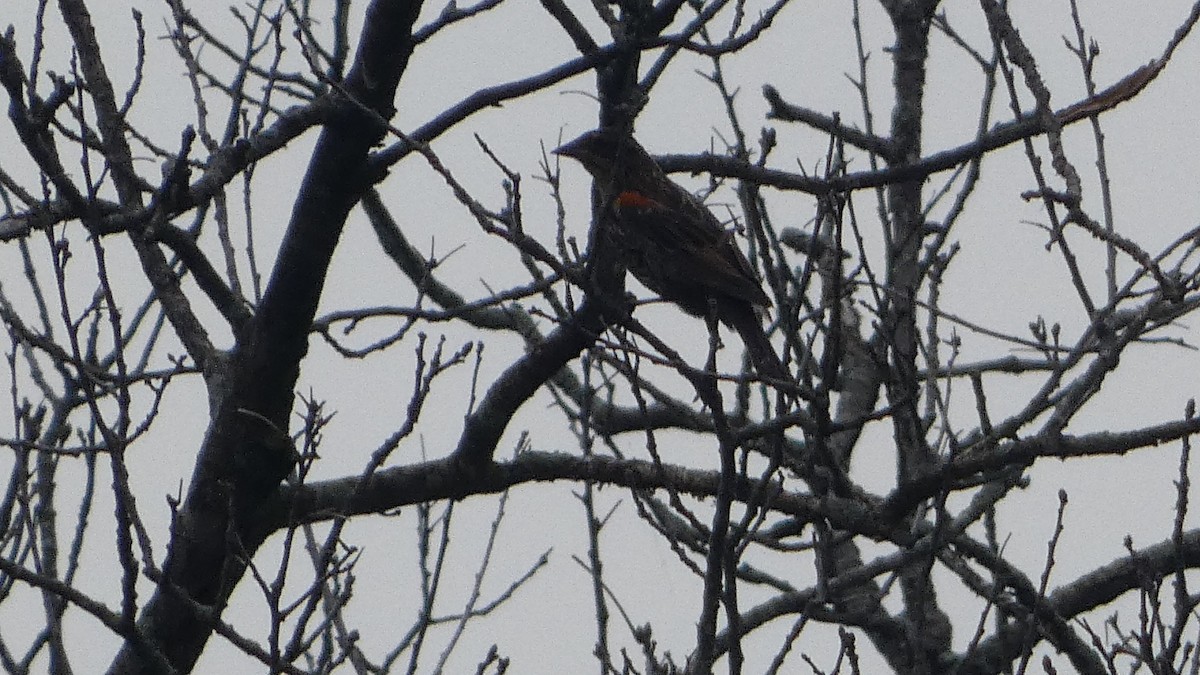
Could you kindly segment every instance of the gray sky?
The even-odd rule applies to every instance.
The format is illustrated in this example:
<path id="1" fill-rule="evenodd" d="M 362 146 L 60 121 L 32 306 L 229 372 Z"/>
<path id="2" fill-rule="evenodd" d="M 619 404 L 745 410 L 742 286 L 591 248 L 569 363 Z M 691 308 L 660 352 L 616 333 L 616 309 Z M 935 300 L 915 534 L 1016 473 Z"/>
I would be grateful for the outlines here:
<path id="1" fill-rule="evenodd" d="M 571 558 L 586 555 L 582 510 L 569 485 L 534 485 L 513 492 L 484 589 L 486 602 L 551 548 L 550 566 L 504 608 L 468 632 L 446 672 L 466 672 L 494 641 L 519 673 L 562 673 L 588 663 L 595 638 L 587 575 Z M 954 234 L 963 247 L 947 279 L 945 308 L 967 320 L 1020 334 L 1040 314 L 1073 336 L 1087 320 L 1063 277 L 1061 257 L 1045 248 L 1044 213 L 1019 195 L 1035 186 L 1021 148 L 1013 145 L 984 162 L 984 182 Z M 1054 580 L 1065 579 L 1119 556 L 1125 532 L 1142 545 L 1161 539 L 1170 529 L 1178 449 L 1167 447 L 1132 458 L 1036 465 L 1029 489 L 1012 495 L 1004 510 L 1009 557 L 1034 577 L 1042 564 L 1060 487 L 1072 498 Z M 1116 226 L 1151 252 L 1197 224 L 1200 139 L 1195 132 L 1197 46 L 1193 39 L 1143 95 L 1104 117 Z M 812 170 L 825 153 L 825 139 L 763 118 L 762 84 L 772 84 L 790 101 L 861 124 L 857 93 L 843 74 L 856 70 L 847 8 L 841 3 L 794 3 L 779 18 L 794 27 L 776 32 L 731 63 L 728 74 L 742 89 L 737 101 L 752 139 L 763 125 L 778 127 L 782 142 L 772 161 L 779 168 Z M 571 45 L 535 3 L 510 2 L 476 22 L 453 29 L 421 46 L 402 82 L 396 126 L 410 130 L 481 87 L 537 72 L 570 53 Z M 526 227 L 549 245 L 556 227 L 547 185 L 535 179 L 542 151 L 595 125 L 594 78 L 586 74 L 551 92 L 479 114 L 432 146 L 456 177 L 491 207 L 502 207 L 501 175 L 473 142 L 477 132 L 506 163 L 522 173 Z M 412 349 L 407 344 L 366 362 L 342 361 L 315 338 L 297 391 L 324 399 L 338 415 L 328 429 L 316 478 L 353 473 L 402 416 L 412 379 Z M 608 580 L 635 624 L 651 623 L 660 644 L 681 662 L 693 643 L 700 588 L 663 543 L 638 522 L 627 493 L 607 488 L 600 504 L 619 504 L 605 534 Z M 442 255 L 460 247 L 438 272 L 477 298 L 527 278 L 511 249 L 485 237 L 438 177 L 415 157 L 394 168 L 382 191 L 403 226 L 422 230 L 423 246 Z M 363 548 L 353 614 L 364 626 L 362 646 L 375 655 L 406 630 L 417 608 L 413 508 L 396 518 L 357 518 L 345 535 Z M 143 10 L 150 39 L 146 88 L 132 115 L 162 146 L 176 147 L 182 126 L 192 119 L 190 92 L 163 36 L 162 3 L 109 1 L 95 19 L 117 89 L 130 82 L 134 32 L 127 6 Z M 1070 427 L 1072 432 L 1127 428 L 1177 417 L 1194 392 L 1195 352 L 1159 345 L 1134 348 L 1102 393 Z M 168 514 L 165 497 L 186 483 L 207 419 L 201 388 L 196 384 L 179 387 L 164 408 L 171 420 L 143 443 L 131 467 L 142 513 L 162 549 Z M 1158 55 L 1188 6 L 1171 3 L 1107 3 L 1084 18 L 1102 50 L 1095 76 L 1100 89 Z M 729 129 L 715 125 L 718 101 L 693 67 L 675 64 L 640 120 L 639 137 L 652 152 L 696 152 Z M 410 304 L 414 292 L 382 254 L 362 217 L 352 219 L 330 273 L 322 308 Z M 979 73 L 938 36 L 930 59 L 925 155 L 969 141 L 978 121 Z M 255 175 L 255 236 L 262 264 L 268 264 L 280 238 L 313 138 L 311 133 L 259 166 Z M 1065 3 L 1017 7 L 1016 18 L 1060 107 L 1084 96 L 1077 68 L 1060 37 L 1070 31 Z M 463 369 L 438 388 L 416 437 L 394 456 L 397 463 L 452 450 L 465 409 Z M 497 500 L 477 497 L 455 506 L 448 600 L 466 597 Z M 888 126 L 891 35 L 878 8 L 864 4 L 877 130 Z M 508 448 L 528 429 L 533 449 L 576 451 L 544 394 L 510 428 Z M 854 478 L 882 494 L 894 481 L 889 431 L 873 429 L 855 461 Z M 706 347 L 702 323 L 664 307 L 646 315 L 674 347 L 699 362 Z M 1088 209 L 1100 214 L 1090 127 L 1078 123 L 1066 133 L 1069 155 L 1084 176 Z M 589 178 L 573 164 L 563 170 L 569 232 L 585 242 Z M 991 377 L 987 380 L 994 418 L 1021 405 L 1039 381 Z M 77 611 L 74 647 L 104 663 L 117 643 Z M 479 381 L 490 383 L 521 347 L 515 341 L 488 335 Z M 989 48 L 977 6 L 949 2 L 948 16 L 978 50 Z M 248 578 L 226 618 L 239 627 L 266 621 Z M 1012 351 L 988 338 L 960 328 L 963 361 L 1004 356 Z M 197 673 L 237 667 L 245 660 L 219 639 L 212 639 Z M 27 59 L 33 1 L 18 0 L 7 16 Z M 803 226 L 813 214 L 811 199 L 789 196 L 776 216 L 778 224 Z M 62 73 L 69 68 L 67 43 L 58 22 L 52 21 L 45 60 Z M 1089 281 L 1100 287 L 1103 251 L 1076 233 Z M 701 467 L 715 467 L 714 447 L 702 440 L 678 452 Z M 960 426 L 972 426 L 969 385 L 960 381 L 955 392 Z M 967 641 L 977 605 L 948 603 L 962 622 L 955 640 Z M 0 623 L 6 636 L 29 630 L 9 605 L 0 608 Z M 80 585 L 115 607 L 115 587 L 99 576 Z M 453 324 L 438 324 L 452 345 L 478 337 Z M 874 222 L 874 197 L 864 192 L 855 199 L 861 219 Z M 112 558 L 106 540 L 88 547 L 89 560 Z M 780 625 L 755 638 L 771 649 L 787 626 Z M 225 12 L 203 7 L 226 30 L 236 26 Z M 271 571 L 276 547 L 267 546 L 256 561 Z M 15 147 L 10 127 L 0 124 L 0 148 Z M 1007 100 L 996 101 L 993 120 L 1008 120 Z M 24 166 L 4 152 L 3 167 L 19 175 Z M 365 326 L 357 344 L 392 327 Z M 1194 342 L 1189 325 L 1171 334 Z M 878 254 L 878 234 L 871 232 L 867 247 Z M 101 502 L 94 513 L 108 517 L 112 505 Z M 927 197 L 945 177 L 937 175 L 927 186 Z M 717 193 L 712 201 L 733 203 L 729 193 Z"/>

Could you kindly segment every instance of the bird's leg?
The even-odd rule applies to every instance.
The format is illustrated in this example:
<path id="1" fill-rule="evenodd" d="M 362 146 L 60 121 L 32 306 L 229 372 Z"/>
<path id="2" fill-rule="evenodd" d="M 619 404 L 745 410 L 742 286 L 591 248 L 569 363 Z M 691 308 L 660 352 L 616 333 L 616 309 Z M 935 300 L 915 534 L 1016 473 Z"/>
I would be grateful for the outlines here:
<path id="1" fill-rule="evenodd" d="M 715 298 L 710 297 L 708 300 L 708 310 L 705 316 L 705 321 L 708 328 L 709 336 L 709 348 L 708 359 L 706 363 L 706 368 L 709 372 L 716 373 L 717 369 L 716 359 L 718 351 L 723 348 L 723 344 L 720 339 L 719 331 L 718 306 Z"/>

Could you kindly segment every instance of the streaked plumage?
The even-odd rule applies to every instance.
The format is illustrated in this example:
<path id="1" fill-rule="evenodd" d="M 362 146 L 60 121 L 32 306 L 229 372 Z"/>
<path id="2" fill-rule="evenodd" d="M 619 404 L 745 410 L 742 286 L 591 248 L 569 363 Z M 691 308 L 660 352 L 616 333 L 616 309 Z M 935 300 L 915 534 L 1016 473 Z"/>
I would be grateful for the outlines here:
<path id="1" fill-rule="evenodd" d="M 750 264 L 736 244 L 732 233 L 724 229 L 712 213 L 692 194 L 670 180 L 652 158 L 629 136 L 610 129 L 588 132 L 554 151 L 577 160 L 592 174 L 604 202 L 601 225 L 612 245 L 619 251 L 628 270 L 645 286 L 690 314 L 705 317 L 711 313 L 710 303 L 715 304 L 717 318 L 736 330 L 742 338 L 761 377 L 792 380 L 762 328 L 758 309 L 771 306 Z"/>

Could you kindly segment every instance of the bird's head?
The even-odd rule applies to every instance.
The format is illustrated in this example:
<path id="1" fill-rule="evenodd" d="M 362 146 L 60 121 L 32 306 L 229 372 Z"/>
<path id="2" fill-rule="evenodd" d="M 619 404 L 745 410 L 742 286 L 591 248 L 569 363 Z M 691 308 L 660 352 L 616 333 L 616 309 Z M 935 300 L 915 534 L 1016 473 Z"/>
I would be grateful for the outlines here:
<path id="1" fill-rule="evenodd" d="M 654 173 L 658 172 L 658 167 L 642 147 L 628 134 L 608 127 L 588 132 L 554 150 L 554 154 L 572 158 L 581 163 L 598 181 L 608 184 L 622 184 L 626 176 L 649 172 Z"/>

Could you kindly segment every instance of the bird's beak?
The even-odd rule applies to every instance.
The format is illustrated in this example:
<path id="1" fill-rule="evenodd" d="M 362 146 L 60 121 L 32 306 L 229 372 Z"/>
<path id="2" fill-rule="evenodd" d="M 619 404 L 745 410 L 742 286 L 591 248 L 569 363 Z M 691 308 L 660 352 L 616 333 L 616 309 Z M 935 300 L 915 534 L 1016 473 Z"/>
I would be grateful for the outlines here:
<path id="1" fill-rule="evenodd" d="M 573 141 L 564 144 L 551 151 L 553 154 L 565 157 L 578 158 L 578 148 L 576 143 Z"/>

